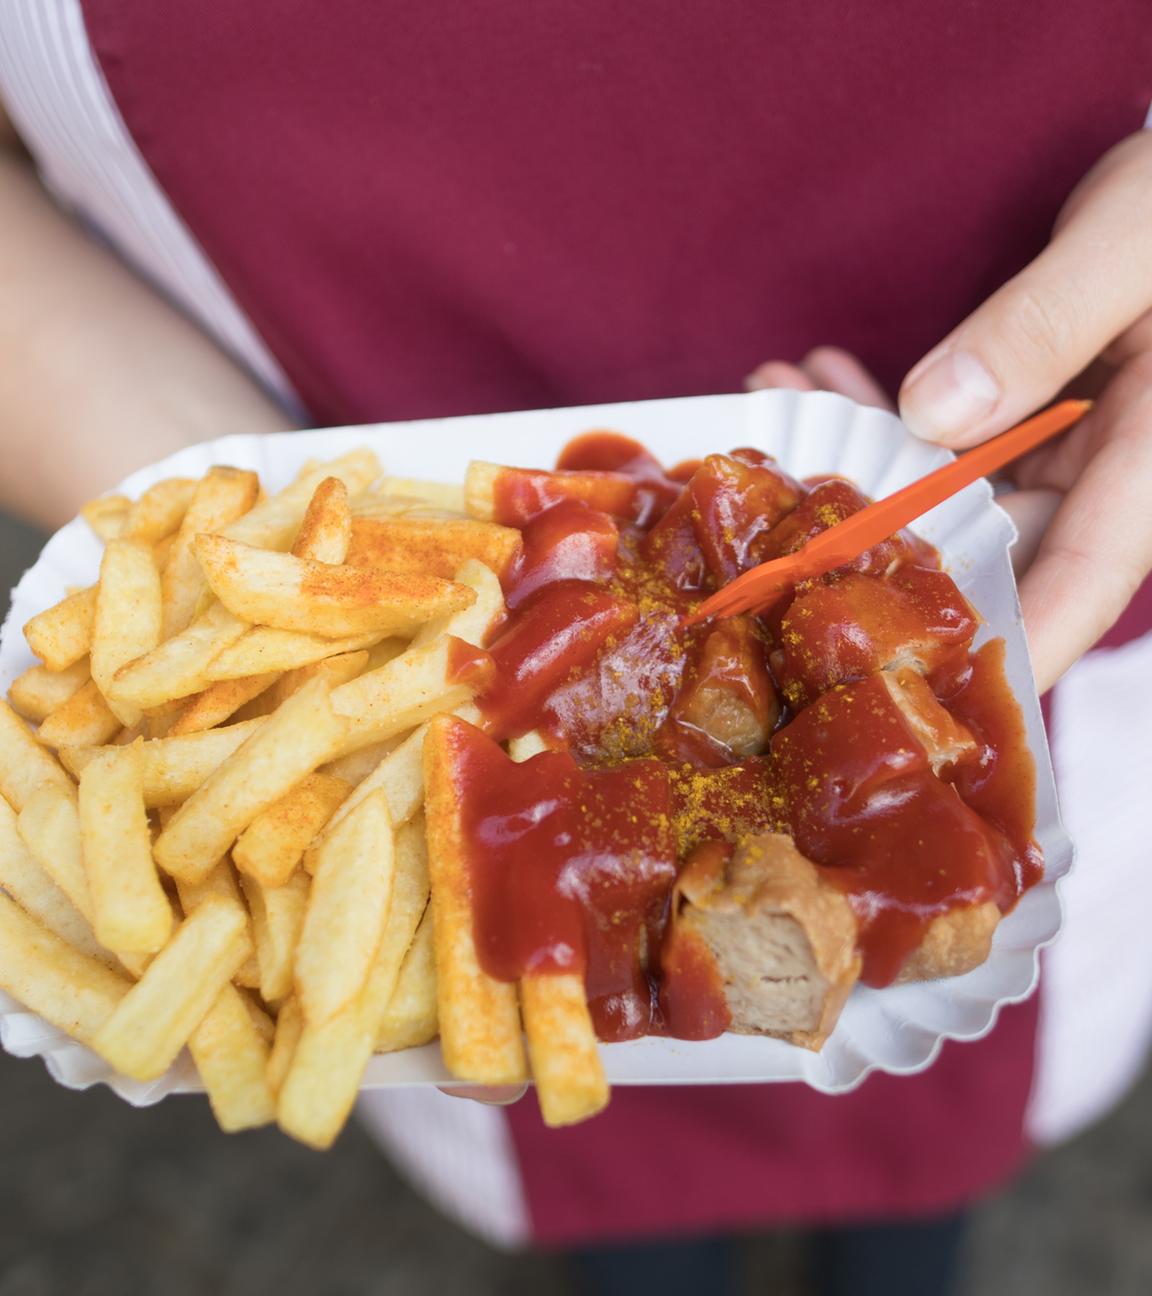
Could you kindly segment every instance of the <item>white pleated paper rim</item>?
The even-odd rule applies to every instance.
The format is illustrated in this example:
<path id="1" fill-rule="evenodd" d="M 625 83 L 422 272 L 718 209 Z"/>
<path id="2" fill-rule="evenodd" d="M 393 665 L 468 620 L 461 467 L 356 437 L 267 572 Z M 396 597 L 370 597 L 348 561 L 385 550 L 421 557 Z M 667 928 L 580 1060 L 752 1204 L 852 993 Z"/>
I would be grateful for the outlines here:
<path id="1" fill-rule="evenodd" d="M 986 621 L 978 639 L 1005 637 L 1008 680 L 1022 708 L 1037 767 L 1037 838 L 1045 857 L 1045 876 L 998 926 L 989 960 L 974 972 L 951 980 L 854 991 L 834 1033 L 819 1054 L 777 1040 L 729 1034 L 705 1043 L 652 1038 L 600 1047 L 612 1083 L 675 1084 L 801 1081 L 825 1093 L 847 1092 L 874 1070 L 907 1075 L 930 1066 L 945 1040 L 974 1040 L 989 1032 L 1002 1005 L 1026 999 L 1038 980 L 1038 951 L 1054 939 L 1062 922 L 1057 882 L 1070 869 L 1074 851 L 1059 816 L 1052 770 L 1008 552 L 1015 530 L 982 481 L 927 514 L 914 528 L 940 550 L 946 566 Z M 874 497 L 884 496 L 947 461 L 947 452 L 914 439 L 894 416 L 827 393 L 772 392 L 630 403 L 257 436 L 232 436 L 188 448 L 129 477 L 118 489 L 132 498 L 164 476 L 199 476 L 215 463 L 256 469 L 270 491 L 287 484 L 308 458 L 331 458 L 357 446 L 370 445 L 390 474 L 460 483 L 469 459 L 548 468 L 568 439 L 591 429 L 612 429 L 638 439 L 667 464 L 745 445 L 766 450 L 796 477 L 841 473 Z M 103 1082 L 133 1105 L 148 1105 L 171 1093 L 201 1088 L 187 1053 L 158 1081 L 145 1085 L 119 1076 L 95 1055 L 0 992 L 0 1042 L 11 1055 L 41 1057 L 57 1082 L 77 1089 Z M 0 641 L 0 689 L 6 690 L 14 677 L 33 662 L 20 629 L 31 616 L 97 576 L 102 545 L 79 518 L 58 531 L 18 584 Z M 435 1043 L 422 1048 L 372 1058 L 363 1088 L 443 1083 L 448 1078 Z"/>

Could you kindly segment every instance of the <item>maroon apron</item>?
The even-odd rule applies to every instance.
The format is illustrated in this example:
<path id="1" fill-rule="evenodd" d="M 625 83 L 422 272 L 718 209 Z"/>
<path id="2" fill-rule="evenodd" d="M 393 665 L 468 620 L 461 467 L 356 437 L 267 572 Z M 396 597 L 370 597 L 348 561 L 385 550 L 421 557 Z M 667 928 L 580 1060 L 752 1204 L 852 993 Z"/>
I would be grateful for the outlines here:
<path id="1" fill-rule="evenodd" d="M 1146 1 L 888 0 L 883 4 L 774 0 L 583 0 L 387 3 L 170 0 L 84 0 L 88 33 L 119 110 L 154 174 L 322 425 L 735 390 L 754 364 L 834 342 L 856 353 L 891 388 L 918 357 L 1042 247 L 1066 193 L 1108 146 L 1140 126 L 1152 96 L 1152 15 Z M 576 1130 L 545 1131 L 531 1102 L 509 1115 L 537 1238 L 550 1243 L 946 1210 L 1008 1176 L 1024 1153 L 1023 1113 L 1031 1082 L 1035 1004 L 1010 1009 L 983 1043 L 947 1046 L 935 1066 L 917 1078 L 872 1077 L 852 1095 L 828 1099 L 800 1086 L 616 1089 L 608 1112 Z"/>

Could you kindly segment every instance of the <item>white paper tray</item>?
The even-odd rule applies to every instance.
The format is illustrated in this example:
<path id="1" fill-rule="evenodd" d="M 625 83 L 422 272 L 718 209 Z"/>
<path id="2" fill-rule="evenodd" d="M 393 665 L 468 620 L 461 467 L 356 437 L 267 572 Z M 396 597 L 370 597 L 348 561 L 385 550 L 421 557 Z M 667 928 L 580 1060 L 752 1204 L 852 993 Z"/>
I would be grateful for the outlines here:
<path id="1" fill-rule="evenodd" d="M 832 1037 L 818 1055 L 772 1039 L 731 1035 L 703 1043 L 654 1038 L 602 1047 L 607 1076 L 615 1084 L 674 1084 L 802 1081 L 827 1094 L 851 1090 L 873 1069 L 908 1074 L 928 1067 L 946 1039 L 973 1040 L 989 1032 L 1002 1005 L 1026 998 L 1038 979 L 1038 951 L 1055 937 L 1063 919 L 1057 883 L 1073 863 L 1073 847 L 1060 821 L 1050 759 L 1028 654 L 1008 551 L 1015 529 L 981 481 L 926 515 L 915 528 L 942 552 L 945 564 L 986 621 L 977 642 L 999 634 L 1007 640 L 1007 676 L 1023 711 L 1038 774 L 1036 836 L 1045 856 L 1045 876 L 998 927 L 988 962 L 959 979 L 878 989 L 856 988 Z M 458 482 L 473 457 L 520 466 L 551 466 L 564 443 L 581 432 L 608 427 L 639 439 L 667 464 L 748 444 L 770 452 L 797 478 L 832 472 L 847 476 L 873 497 L 884 496 L 949 459 L 948 452 L 912 438 L 894 416 L 827 393 L 771 392 L 629 403 L 258 436 L 235 436 L 193 446 L 130 476 L 119 489 L 133 497 L 163 476 L 198 476 L 216 462 L 256 469 L 269 490 L 287 485 L 307 458 L 330 458 L 359 445 L 370 444 L 390 474 Z M 10 1054 L 42 1057 L 56 1081 L 75 1089 L 103 1082 L 136 1106 L 200 1087 L 187 1054 L 159 1081 L 145 1085 L 118 1076 L 99 1058 L 0 992 L 0 1041 Z M 75 519 L 55 535 L 15 590 L 0 642 L 0 691 L 32 661 L 20 629 L 33 614 L 63 597 L 67 586 L 88 585 L 96 579 L 102 546 L 83 521 Z M 373 1058 L 364 1088 L 430 1084 L 449 1079 L 435 1045 Z"/>

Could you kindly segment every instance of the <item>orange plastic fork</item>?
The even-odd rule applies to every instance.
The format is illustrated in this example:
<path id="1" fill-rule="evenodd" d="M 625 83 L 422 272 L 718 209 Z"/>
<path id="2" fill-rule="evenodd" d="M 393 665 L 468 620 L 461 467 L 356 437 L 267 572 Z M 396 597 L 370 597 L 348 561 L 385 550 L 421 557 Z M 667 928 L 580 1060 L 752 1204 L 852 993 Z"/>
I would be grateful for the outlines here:
<path id="1" fill-rule="evenodd" d="M 1075 424 L 1091 407 L 1092 401 L 1067 399 L 973 449 L 940 468 L 817 535 L 798 551 L 754 567 L 711 596 L 687 619 L 689 624 L 716 617 L 729 617 L 764 606 L 779 589 L 818 576 L 847 563 L 981 477 L 990 474 Z"/>

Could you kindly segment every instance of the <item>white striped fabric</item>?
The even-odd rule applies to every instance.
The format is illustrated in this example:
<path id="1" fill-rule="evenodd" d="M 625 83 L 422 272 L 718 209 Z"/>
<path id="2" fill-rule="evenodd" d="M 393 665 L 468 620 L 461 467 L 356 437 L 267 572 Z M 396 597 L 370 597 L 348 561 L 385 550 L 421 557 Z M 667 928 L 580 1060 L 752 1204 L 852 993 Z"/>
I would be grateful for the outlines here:
<path id="1" fill-rule="evenodd" d="M 290 384 L 157 183 L 126 130 L 90 49 L 78 0 L 4 0 L 0 5 L 0 93 L 8 112 L 37 163 L 45 183 L 61 203 L 72 208 L 127 261 L 197 321 L 295 415 L 303 414 Z"/>

